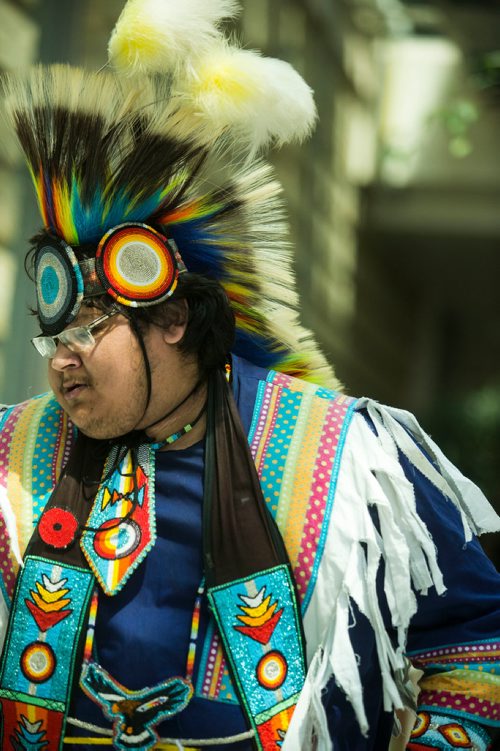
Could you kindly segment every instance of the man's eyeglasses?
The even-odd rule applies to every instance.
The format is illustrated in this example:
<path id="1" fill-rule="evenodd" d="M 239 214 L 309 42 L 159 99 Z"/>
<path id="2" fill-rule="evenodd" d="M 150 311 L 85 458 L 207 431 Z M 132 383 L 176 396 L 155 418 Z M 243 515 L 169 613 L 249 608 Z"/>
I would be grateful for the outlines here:
<path id="1" fill-rule="evenodd" d="M 45 336 L 43 335 L 35 337 L 31 340 L 33 345 L 42 357 L 50 359 L 54 357 L 57 349 L 58 342 L 60 342 L 73 352 L 88 352 L 95 344 L 95 339 L 91 332 L 95 327 L 100 325 L 109 318 L 119 312 L 115 309 L 108 312 L 86 325 L 74 327 L 64 330 L 56 336 Z"/>

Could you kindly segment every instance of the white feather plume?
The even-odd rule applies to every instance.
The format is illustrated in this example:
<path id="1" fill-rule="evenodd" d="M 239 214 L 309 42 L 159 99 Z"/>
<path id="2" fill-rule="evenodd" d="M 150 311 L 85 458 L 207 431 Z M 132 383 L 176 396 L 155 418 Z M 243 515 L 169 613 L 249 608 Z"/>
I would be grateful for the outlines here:
<path id="1" fill-rule="evenodd" d="M 159 73 L 168 73 L 181 67 L 190 57 L 200 55 L 220 34 L 218 26 L 222 19 L 235 17 L 239 10 L 239 0 L 128 0 L 113 30 L 108 47 L 109 62 L 119 71 L 129 75 Z"/>
<path id="2" fill-rule="evenodd" d="M 241 49 L 222 42 L 213 45 L 207 54 L 193 66 L 179 91 L 186 105 L 199 120 L 200 128 L 204 129 L 207 142 L 225 132 L 240 143 L 245 141 L 252 156 L 273 144 L 279 146 L 292 141 L 301 141 L 311 134 L 316 118 L 316 111 L 312 91 L 300 75 L 286 62 L 272 58 L 264 57 L 257 52 Z"/>

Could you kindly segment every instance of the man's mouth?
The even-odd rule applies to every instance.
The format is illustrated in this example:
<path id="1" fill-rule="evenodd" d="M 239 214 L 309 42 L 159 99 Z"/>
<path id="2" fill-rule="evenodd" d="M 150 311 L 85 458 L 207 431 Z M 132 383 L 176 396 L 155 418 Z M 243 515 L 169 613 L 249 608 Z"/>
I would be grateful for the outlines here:
<path id="1" fill-rule="evenodd" d="M 82 394 L 88 387 L 86 383 L 73 381 L 72 382 L 62 383 L 61 390 L 65 399 L 69 401 L 73 400 L 82 395 Z"/>

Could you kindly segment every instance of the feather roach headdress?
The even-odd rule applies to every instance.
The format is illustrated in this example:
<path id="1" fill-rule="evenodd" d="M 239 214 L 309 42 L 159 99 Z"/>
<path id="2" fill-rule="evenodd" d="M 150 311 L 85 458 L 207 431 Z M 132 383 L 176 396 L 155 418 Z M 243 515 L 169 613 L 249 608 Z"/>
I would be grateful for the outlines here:
<path id="1" fill-rule="evenodd" d="M 311 91 L 297 73 L 285 63 L 230 45 L 219 30 L 219 23 L 238 9 L 232 0 L 129 0 L 116 26 L 109 45 L 110 68 L 94 74 L 66 66 L 38 67 L 22 78 L 12 76 L 6 80 L 7 106 L 32 176 L 47 237 L 36 257 L 38 304 L 43 329 L 55 334 L 77 315 L 82 298 L 90 293 L 91 281 L 129 306 L 156 304 L 174 291 L 178 271 L 183 269 L 219 280 L 227 292 L 236 317 L 237 333 L 235 352 L 255 363 L 336 387 L 332 370 L 315 345 L 312 335 L 297 323 L 294 280 L 280 185 L 260 155 L 266 146 L 303 138 L 309 133 L 316 117 Z M 81 268 L 72 249 L 89 243 L 97 248 L 91 269 Z"/>

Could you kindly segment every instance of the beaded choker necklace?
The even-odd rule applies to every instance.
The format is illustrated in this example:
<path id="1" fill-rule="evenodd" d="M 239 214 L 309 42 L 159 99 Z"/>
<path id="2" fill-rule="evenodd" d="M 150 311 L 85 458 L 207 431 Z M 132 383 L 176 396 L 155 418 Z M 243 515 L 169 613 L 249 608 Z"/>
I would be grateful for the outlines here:
<path id="1" fill-rule="evenodd" d="M 170 446 L 192 430 L 202 417 L 206 410 L 206 401 L 199 412 L 194 419 L 179 430 L 171 434 L 161 441 L 150 444 L 154 450 L 158 450 L 162 448 L 166 445 Z"/>
<path id="2" fill-rule="evenodd" d="M 146 427 L 144 430 L 148 430 L 158 424 L 172 415 L 181 407 L 185 404 L 188 400 L 198 389 L 202 383 L 202 378 L 195 383 L 193 388 L 184 396 L 182 400 L 178 403 L 165 414 L 163 416 Z"/>

